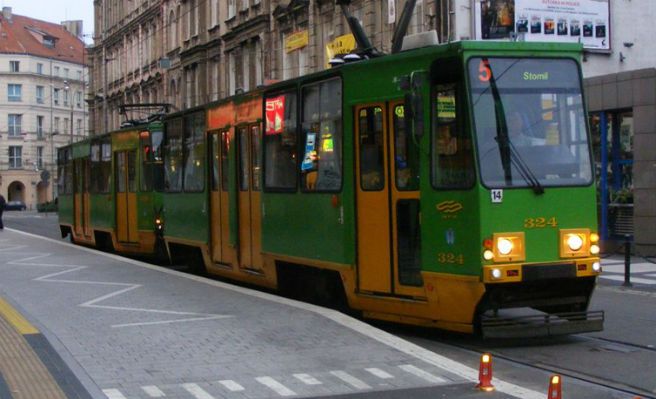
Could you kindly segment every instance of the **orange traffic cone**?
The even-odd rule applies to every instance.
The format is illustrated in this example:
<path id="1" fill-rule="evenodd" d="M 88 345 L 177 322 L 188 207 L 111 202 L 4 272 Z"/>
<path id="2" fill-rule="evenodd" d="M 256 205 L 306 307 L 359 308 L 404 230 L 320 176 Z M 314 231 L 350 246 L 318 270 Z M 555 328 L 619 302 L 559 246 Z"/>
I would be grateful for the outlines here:
<path id="1" fill-rule="evenodd" d="M 562 399 L 561 379 L 559 375 L 555 375 L 551 376 L 550 381 L 548 393 L 548 399 Z"/>
<path id="2" fill-rule="evenodd" d="M 485 391 L 492 391 L 495 389 L 491 382 L 492 380 L 492 371 L 491 354 L 486 353 L 481 356 L 479 371 L 479 383 L 475 386 L 479 389 Z"/>

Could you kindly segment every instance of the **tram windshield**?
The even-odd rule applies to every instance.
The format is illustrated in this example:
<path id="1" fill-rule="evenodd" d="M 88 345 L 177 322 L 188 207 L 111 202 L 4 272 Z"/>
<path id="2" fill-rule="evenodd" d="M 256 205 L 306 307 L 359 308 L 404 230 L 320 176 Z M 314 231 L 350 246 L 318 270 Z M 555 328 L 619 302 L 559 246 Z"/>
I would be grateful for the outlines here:
<path id="1" fill-rule="evenodd" d="M 531 187 L 538 193 L 542 192 L 544 187 L 582 185 L 589 185 L 593 179 L 586 123 L 586 116 L 582 101 L 581 81 L 577 64 L 573 60 L 563 59 L 471 58 L 468 64 L 471 100 L 473 112 L 481 177 L 483 184 L 490 188 Z"/>

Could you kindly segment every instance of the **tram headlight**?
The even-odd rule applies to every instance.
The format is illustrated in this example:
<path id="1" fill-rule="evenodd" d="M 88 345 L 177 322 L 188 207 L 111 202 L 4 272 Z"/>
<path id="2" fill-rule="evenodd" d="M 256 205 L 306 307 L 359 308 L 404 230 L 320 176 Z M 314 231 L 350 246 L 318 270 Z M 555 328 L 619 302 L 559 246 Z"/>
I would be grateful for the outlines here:
<path id="1" fill-rule="evenodd" d="M 598 245 L 594 244 L 590 246 L 590 253 L 594 255 L 595 255 L 599 254 L 600 250 L 600 247 Z"/>
<path id="2" fill-rule="evenodd" d="M 494 254 L 492 250 L 486 249 L 483 253 L 483 258 L 487 261 L 489 261 L 493 259 L 494 258 Z"/>
<path id="3" fill-rule="evenodd" d="M 499 269 L 496 268 L 491 270 L 491 276 L 495 279 L 500 279 L 502 275 L 502 273 L 500 269 Z"/>
<path id="4" fill-rule="evenodd" d="M 500 238 L 497 242 L 497 248 L 498 252 L 502 255 L 509 255 L 512 251 L 514 246 L 511 240 L 510 240 L 506 238 Z"/>
<path id="5" fill-rule="evenodd" d="M 567 244 L 570 250 L 574 251 L 578 251 L 583 247 L 584 241 L 582 237 L 578 234 L 569 234 L 566 239 Z"/>
<path id="6" fill-rule="evenodd" d="M 591 238 L 593 238 L 590 229 L 560 229 L 560 258 L 570 258 L 591 256 Z"/>
<path id="7" fill-rule="evenodd" d="M 592 265 L 592 270 L 597 273 L 601 272 L 601 266 L 600 262 L 594 262 Z"/>
<path id="8" fill-rule="evenodd" d="M 513 262 L 525 260 L 525 241 L 523 232 L 516 232 L 512 233 L 497 233 L 493 234 L 493 248 L 487 248 L 493 252 L 493 258 L 494 262 Z"/>

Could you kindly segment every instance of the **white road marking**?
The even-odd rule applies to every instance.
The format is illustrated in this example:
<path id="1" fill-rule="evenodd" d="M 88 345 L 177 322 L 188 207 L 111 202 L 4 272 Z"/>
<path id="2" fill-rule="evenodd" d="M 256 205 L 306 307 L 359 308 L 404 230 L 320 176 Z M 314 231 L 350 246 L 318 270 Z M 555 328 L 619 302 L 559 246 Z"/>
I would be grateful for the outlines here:
<path id="1" fill-rule="evenodd" d="M 318 385 L 322 384 L 322 382 L 311 376 L 307 374 L 299 373 L 301 374 L 293 374 L 293 376 L 307 385 Z"/>
<path id="2" fill-rule="evenodd" d="M 156 386 L 150 385 L 152 386 L 142 386 L 141 388 L 151 397 L 156 398 L 165 397 L 166 395 Z"/>
<path id="3" fill-rule="evenodd" d="M 438 384 L 442 384 L 446 382 L 446 380 L 442 378 L 429 373 L 419 368 L 412 365 L 401 365 L 398 367 L 407 372 L 425 380 L 429 382 Z"/>
<path id="4" fill-rule="evenodd" d="M 181 384 L 182 388 L 184 389 L 191 394 L 194 398 L 199 399 L 216 399 L 198 385 L 194 383 L 184 383 L 186 384 Z"/>
<path id="5" fill-rule="evenodd" d="M 331 374 L 345 382 L 355 388 L 361 390 L 367 389 L 371 389 L 371 386 L 351 375 L 343 371 L 330 371 L 330 375 Z"/>
<path id="6" fill-rule="evenodd" d="M 179 323 L 199 321 L 206 321 L 234 317 L 230 315 L 209 314 L 201 313 L 173 311 L 154 309 L 130 307 L 123 307 L 103 305 L 99 304 L 104 301 L 127 293 L 134 290 L 142 287 L 142 285 L 126 283 L 99 281 L 71 280 L 67 279 L 53 278 L 68 274 L 88 268 L 90 266 L 80 265 L 67 265 L 47 263 L 39 263 L 33 261 L 51 256 L 47 253 L 35 256 L 31 256 L 6 263 L 8 264 L 26 266 L 31 266 L 51 268 L 64 268 L 68 267 L 70 269 L 44 275 L 34 279 L 36 281 L 51 283 L 80 284 L 78 285 L 101 285 L 119 287 L 125 287 L 118 290 L 102 296 L 93 299 L 78 305 L 84 308 L 93 308 L 111 310 L 139 312 L 180 316 L 190 316 L 183 318 L 146 322 L 140 322 L 117 324 L 110 326 L 114 328 Z"/>
<path id="7" fill-rule="evenodd" d="M 366 368 L 365 370 L 375 376 L 382 379 L 391 379 L 395 377 L 388 373 L 383 370 L 376 368 Z"/>
<path id="8" fill-rule="evenodd" d="M 656 284 L 656 280 L 652 279 L 647 279 L 636 277 L 630 277 L 630 282 L 635 283 L 645 284 L 652 285 Z M 616 275 L 604 275 L 600 276 L 600 278 L 608 280 L 617 281 L 625 281 L 624 276 Z"/>
<path id="9" fill-rule="evenodd" d="M 232 380 L 221 380 L 217 382 L 232 392 L 244 391 L 246 389 L 245 388 L 236 382 Z"/>
<path id="10" fill-rule="evenodd" d="M 281 396 L 292 396 L 296 395 L 296 393 L 272 378 L 267 376 L 262 377 L 257 377 L 255 380 L 269 388 Z"/>
<path id="11" fill-rule="evenodd" d="M 103 392 L 107 397 L 109 399 L 127 399 L 119 390 L 115 389 L 104 389 Z"/>
<path id="12" fill-rule="evenodd" d="M 116 261 L 133 265 L 150 270 L 194 281 L 268 301 L 304 310 L 318 314 L 342 326 L 379 342 L 391 348 L 474 383 L 478 381 L 478 370 L 441 355 L 355 319 L 340 312 L 262 292 L 213 280 L 199 276 L 189 275 L 181 272 L 152 265 L 136 260 L 130 259 L 61 241 L 13 229 L 7 228 L 5 230 L 80 251 L 108 258 Z M 495 390 L 521 399 L 544 399 L 544 393 L 522 387 L 499 379 L 495 379 Z"/>

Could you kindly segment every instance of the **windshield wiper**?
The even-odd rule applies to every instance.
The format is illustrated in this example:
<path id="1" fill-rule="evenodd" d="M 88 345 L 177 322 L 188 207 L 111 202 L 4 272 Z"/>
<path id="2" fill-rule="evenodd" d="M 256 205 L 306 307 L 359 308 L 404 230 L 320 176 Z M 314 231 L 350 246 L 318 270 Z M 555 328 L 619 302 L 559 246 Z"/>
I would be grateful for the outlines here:
<path id="1" fill-rule="evenodd" d="M 488 67 L 490 75 L 490 87 L 494 101 L 497 135 L 496 139 L 499 146 L 500 156 L 506 185 L 512 186 L 512 177 L 511 164 L 515 166 L 519 172 L 521 176 L 530 187 L 532 187 L 535 194 L 539 195 L 544 193 L 544 188 L 521 157 L 510 141 L 503 103 L 496 83 L 496 79 L 489 66 L 489 62 L 487 58 L 482 58 L 482 60 Z"/>

